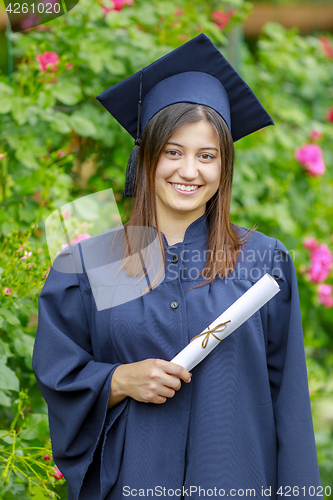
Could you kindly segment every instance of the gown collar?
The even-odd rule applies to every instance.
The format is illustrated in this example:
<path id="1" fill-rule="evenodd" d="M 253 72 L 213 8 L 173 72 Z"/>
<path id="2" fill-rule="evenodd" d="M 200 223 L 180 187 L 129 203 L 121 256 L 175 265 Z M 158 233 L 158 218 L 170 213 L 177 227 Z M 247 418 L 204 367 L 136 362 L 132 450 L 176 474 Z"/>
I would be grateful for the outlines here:
<path id="1" fill-rule="evenodd" d="M 205 212 L 204 214 L 190 224 L 187 228 L 185 232 L 184 238 L 182 242 L 178 242 L 172 245 L 169 245 L 166 238 L 164 234 L 162 233 L 163 240 L 166 247 L 170 246 L 175 247 L 181 245 L 192 243 L 202 239 L 206 239 L 208 232 L 208 225 L 207 216 Z"/>

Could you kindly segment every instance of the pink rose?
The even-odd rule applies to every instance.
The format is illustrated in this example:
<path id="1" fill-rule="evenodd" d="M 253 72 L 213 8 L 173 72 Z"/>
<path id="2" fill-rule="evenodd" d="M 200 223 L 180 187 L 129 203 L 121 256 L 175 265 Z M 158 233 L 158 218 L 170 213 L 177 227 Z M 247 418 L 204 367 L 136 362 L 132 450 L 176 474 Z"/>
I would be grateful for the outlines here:
<path id="1" fill-rule="evenodd" d="M 4 293 L 5 295 L 9 295 L 13 293 L 12 292 L 10 288 L 6 288 Z"/>
<path id="2" fill-rule="evenodd" d="M 311 264 L 309 269 L 309 273 L 310 281 L 314 283 L 323 282 L 329 275 L 331 271 L 333 264 L 333 256 L 327 245 L 325 244 L 319 246 L 311 253 L 310 258 Z"/>
<path id="3" fill-rule="evenodd" d="M 322 150 L 320 146 L 316 144 L 305 144 L 297 149 L 296 147 L 295 153 L 295 157 L 298 162 L 307 169 L 308 173 L 313 176 L 319 176 L 323 175 L 326 169 L 323 158 Z"/>
<path id="4" fill-rule="evenodd" d="M 328 121 L 333 123 L 333 107 L 329 108 L 326 112 L 326 116 Z"/>
<path id="5" fill-rule="evenodd" d="M 319 302 L 325 306 L 327 308 L 332 308 L 333 306 L 333 288 L 331 285 L 325 284 L 320 284 L 318 287 L 318 296 Z"/>
<path id="6" fill-rule="evenodd" d="M 320 36 L 318 39 L 320 42 L 321 49 L 324 54 L 331 59 L 333 59 L 333 47 L 330 39 L 324 36 Z"/>
<path id="7" fill-rule="evenodd" d="M 322 137 L 322 132 L 318 130 L 314 129 L 315 130 L 312 130 L 309 136 L 309 139 L 312 141 L 316 141 L 321 139 Z"/>
<path id="8" fill-rule="evenodd" d="M 218 10 L 214 10 L 212 14 L 212 20 L 221 30 L 226 27 L 229 22 L 230 18 L 229 14 L 223 11 Z"/>
<path id="9" fill-rule="evenodd" d="M 46 72 L 48 71 L 52 72 L 56 71 L 58 62 L 59 62 L 59 57 L 55 52 L 45 51 L 44 53 L 40 53 L 37 55 L 37 59 L 39 64 L 39 67 L 42 72 Z"/>
<path id="10" fill-rule="evenodd" d="M 112 0 L 111 3 L 113 4 L 114 8 L 114 10 L 118 11 L 122 10 L 122 9 L 126 4 L 130 6 L 133 6 L 134 2 L 133 0 Z"/>
<path id="11" fill-rule="evenodd" d="M 55 477 L 56 480 L 59 480 L 63 478 L 64 477 L 63 475 L 57 466 L 55 466 L 53 467 L 54 473 L 50 475 L 54 477 Z"/>
<path id="12" fill-rule="evenodd" d="M 71 244 L 74 244 L 86 239 L 90 238 L 92 236 L 86 233 L 82 233 L 80 234 L 72 240 L 71 239 Z"/>
<path id="13" fill-rule="evenodd" d="M 306 250 L 314 251 L 319 245 L 317 239 L 313 237 L 309 238 L 304 239 L 303 244 L 304 248 L 308 249 Z"/>

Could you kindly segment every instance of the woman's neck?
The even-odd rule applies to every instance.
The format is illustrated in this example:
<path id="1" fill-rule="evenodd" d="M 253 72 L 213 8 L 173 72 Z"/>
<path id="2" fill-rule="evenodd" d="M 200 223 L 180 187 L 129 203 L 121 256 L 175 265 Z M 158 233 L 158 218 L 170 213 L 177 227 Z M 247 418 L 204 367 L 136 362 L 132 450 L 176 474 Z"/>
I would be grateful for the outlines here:
<path id="1" fill-rule="evenodd" d="M 169 247 L 184 240 L 185 233 L 188 227 L 196 220 L 203 215 L 196 212 L 192 214 L 183 214 L 187 217 L 182 217 L 179 215 L 173 217 L 169 215 L 168 217 L 162 216 L 157 214 L 159 230 L 164 234 L 167 240 Z"/>

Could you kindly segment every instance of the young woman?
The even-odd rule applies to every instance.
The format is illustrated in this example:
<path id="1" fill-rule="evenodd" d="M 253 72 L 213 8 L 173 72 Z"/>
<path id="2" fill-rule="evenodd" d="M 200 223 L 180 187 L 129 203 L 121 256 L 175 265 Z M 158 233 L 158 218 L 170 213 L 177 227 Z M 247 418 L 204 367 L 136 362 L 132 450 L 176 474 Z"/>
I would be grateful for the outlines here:
<path id="1" fill-rule="evenodd" d="M 113 231 L 82 242 L 59 256 L 66 261 L 75 260 L 81 272 L 69 272 L 53 266 L 40 297 L 39 320 L 33 363 L 40 389 L 48 405 L 54 459 L 68 482 L 70 500 L 116 500 L 129 497 L 204 498 L 228 496 L 278 499 L 285 496 L 309 499 L 322 494 L 318 469 L 310 406 L 296 277 L 291 258 L 282 242 L 257 232 L 249 232 L 230 223 L 230 204 L 235 140 L 273 122 L 252 92 L 205 35 L 201 35 L 97 97 L 139 142 L 138 161 L 133 160 L 127 172 L 126 191 L 134 200 L 131 217 L 126 227 L 155 228 L 163 257 L 163 277 L 139 297 L 112 307 L 98 307 L 85 260 L 85 245 L 89 245 L 90 255 L 100 255 L 106 247 L 111 255 Z M 186 369 L 169 361 L 258 280 L 267 271 L 278 279 L 281 291 L 236 331 L 228 337 L 189 373 Z M 140 251 L 139 238 L 132 244 L 131 255 Z M 123 264 L 131 275 L 130 263 Z"/>

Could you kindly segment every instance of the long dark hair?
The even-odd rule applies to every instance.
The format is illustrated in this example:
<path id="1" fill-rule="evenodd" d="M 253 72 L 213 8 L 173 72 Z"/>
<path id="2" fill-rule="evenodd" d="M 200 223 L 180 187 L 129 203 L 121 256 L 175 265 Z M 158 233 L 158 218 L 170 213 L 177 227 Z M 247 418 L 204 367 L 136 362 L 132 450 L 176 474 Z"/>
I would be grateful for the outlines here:
<path id="1" fill-rule="evenodd" d="M 206 278 L 205 284 L 213 281 L 215 277 L 225 278 L 234 269 L 240 249 L 245 240 L 230 222 L 230 209 L 234 156 L 234 146 L 231 134 L 226 124 L 219 114 L 211 108 L 203 105 L 182 102 L 171 105 L 159 111 L 148 123 L 142 137 L 139 150 L 137 172 L 132 201 L 131 215 L 126 226 L 155 226 L 161 246 L 163 249 L 162 239 L 158 224 L 156 212 L 155 183 L 155 174 L 158 161 L 167 141 L 182 126 L 200 121 L 207 121 L 213 126 L 219 136 L 221 155 L 221 176 L 218 190 L 206 204 L 206 213 L 208 225 L 208 258 L 199 276 Z M 137 241 L 138 248 L 142 248 L 142 242 Z M 131 252 L 132 256 L 135 251 L 132 244 Z M 216 257 L 222 253 L 223 259 Z"/>

